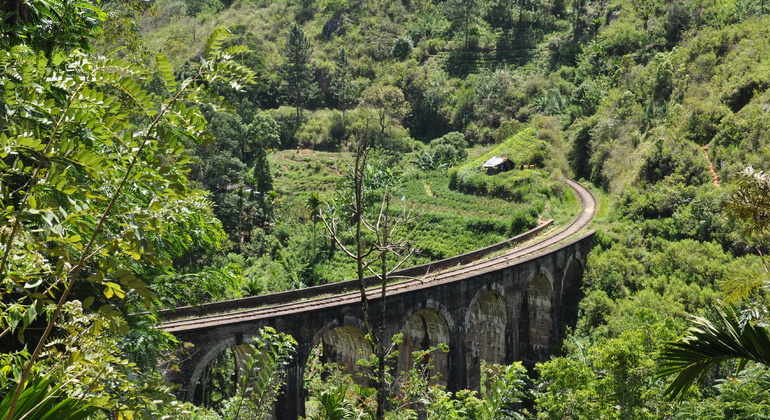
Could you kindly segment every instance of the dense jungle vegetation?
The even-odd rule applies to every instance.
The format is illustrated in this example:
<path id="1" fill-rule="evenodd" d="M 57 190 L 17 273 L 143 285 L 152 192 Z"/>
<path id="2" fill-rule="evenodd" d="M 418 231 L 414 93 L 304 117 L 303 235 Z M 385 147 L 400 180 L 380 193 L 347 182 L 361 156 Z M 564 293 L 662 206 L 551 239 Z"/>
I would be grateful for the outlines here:
<path id="1" fill-rule="evenodd" d="M 280 332 L 264 331 L 243 374 L 234 383 L 231 353 L 211 372 L 207 408 L 179 402 L 162 376 L 183 344 L 156 328 L 158 309 L 305 287 L 356 277 L 356 263 L 341 250 L 358 242 L 350 229 L 388 204 L 390 214 L 408 214 L 398 240 L 413 264 L 451 256 L 503 240 L 550 218 L 564 225 L 577 211 L 576 199 L 560 180 L 566 175 L 590 185 L 601 200 L 595 244 L 585 269 L 578 317 L 565 327 L 563 347 L 528 371 L 520 364 L 485 367 L 481 390 L 451 393 L 431 380 L 429 366 L 419 362 L 437 348 L 415 356 L 415 371 L 378 379 L 396 385 L 386 401 L 339 370 L 317 375 L 319 366 L 308 367 L 308 419 L 392 418 L 477 419 L 521 418 L 676 419 L 767 418 L 770 411 L 767 236 L 770 225 L 770 130 L 770 5 L 763 0 L 160 0 L 154 1 L 16 0 L 3 2 L 0 44 L 0 130 L 0 282 L 0 416 L 7 419 L 263 418 L 280 387 L 282 366 L 295 344 Z M 494 154 L 513 159 L 515 170 L 491 176 L 479 171 L 479 164 Z M 357 237 L 371 246 L 373 236 Z"/>

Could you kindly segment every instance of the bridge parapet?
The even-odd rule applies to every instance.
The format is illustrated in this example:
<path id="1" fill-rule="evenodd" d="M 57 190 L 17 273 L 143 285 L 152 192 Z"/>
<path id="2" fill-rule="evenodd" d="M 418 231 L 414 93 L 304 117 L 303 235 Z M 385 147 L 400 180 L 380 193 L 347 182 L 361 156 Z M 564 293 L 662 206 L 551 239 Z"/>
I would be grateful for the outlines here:
<path id="1" fill-rule="evenodd" d="M 342 294 L 358 290 L 359 284 L 358 280 L 348 280 L 282 292 L 205 304 L 197 306 L 187 306 L 159 311 L 159 315 L 164 322 L 187 318 L 200 317 L 235 311 L 242 309 L 252 309 L 265 306 L 283 304 L 309 299 L 320 296 Z M 532 229 L 514 237 L 487 247 L 444 259 L 398 270 L 392 274 L 393 278 L 416 278 L 441 271 L 453 268 L 459 265 L 469 264 L 495 252 L 521 244 L 535 237 L 540 234 L 553 224 L 553 220 L 548 220 Z M 364 279 L 366 287 L 373 287 L 378 285 L 378 279 L 374 276 L 369 276 Z"/>

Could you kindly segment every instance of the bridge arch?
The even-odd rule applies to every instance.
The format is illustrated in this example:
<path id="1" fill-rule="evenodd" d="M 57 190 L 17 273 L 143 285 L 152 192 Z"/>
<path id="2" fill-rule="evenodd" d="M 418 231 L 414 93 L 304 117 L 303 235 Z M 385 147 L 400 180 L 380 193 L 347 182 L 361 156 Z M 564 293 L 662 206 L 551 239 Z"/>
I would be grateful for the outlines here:
<path id="1" fill-rule="evenodd" d="M 193 371 L 188 384 L 187 399 L 197 405 L 205 403 L 207 396 L 207 388 L 210 380 L 209 375 L 215 363 L 224 363 L 225 369 L 232 369 L 226 377 L 232 380 L 231 389 L 226 384 L 222 389 L 224 393 L 233 392 L 237 389 L 237 383 L 242 373 L 246 370 L 245 357 L 253 357 L 255 353 L 250 344 L 254 343 L 256 338 L 252 335 L 246 336 L 239 334 L 223 339 L 213 346 L 200 358 Z M 259 359 L 256 363 L 262 363 Z"/>
<path id="2" fill-rule="evenodd" d="M 226 350 L 237 345 L 235 337 L 231 337 L 221 341 L 216 345 L 211 347 L 206 354 L 202 357 L 193 370 L 188 385 L 188 399 L 195 404 L 201 404 L 205 389 L 198 388 L 198 384 L 211 363 L 222 353 Z"/>
<path id="3" fill-rule="evenodd" d="M 542 361 L 551 353 L 551 348 L 555 317 L 554 308 L 554 289 L 552 280 L 542 270 L 535 274 L 527 284 L 521 306 L 521 318 L 523 322 L 520 325 L 521 342 L 526 344 L 521 353 L 525 362 L 533 365 L 537 362 Z"/>
<path id="4" fill-rule="evenodd" d="M 325 363 L 334 363 L 342 367 L 358 381 L 361 377 L 355 373 L 365 373 L 365 368 L 357 364 L 358 359 L 366 358 L 373 353 L 370 343 L 365 338 L 365 325 L 360 319 L 352 317 L 346 317 L 342 323 L 337 320 L 330 321 L 314 337 L 312 343 L 312 349 L 321 344 L 320 362 Z"/>
<path id="5" fill-rule="evenodd" d="M 503 364 L 507 361 L 510 345 L 513 340 L 509 310 L 509 306 L 504 296 L 504 292 L 494 284 L 485 290 L 478 290 L 466 314 L 465 331 L 465 360 L 467 385 L 469 389 L 478 390 L 480 385 L 480 371 L 482 359 L 489 363 Z"/>
<path id="6" fill-rule="evenodd" d="M 561 284 L 560 308 L 561 314 L 560 318 L 563 328 L 569 326 L 574 327 L 576 323 L 579 307 L 579 303 L 584 296 L 582 288 L 580 287 L 582 279 L 584 267 L 584 262 L 580 260 L 577 256 L 572 256 L 567 265 Z"/>
<path id="7" fill-rule="evenodd" d="M 423 308 L 413 312 L 401 323 L 402 327 L 403 341 L 398 347 L 399 353 L 397 371 L 405 372 L 412 368 L 414 351 L 424 350 L 443 342 L 450 346 L 453 322 L 447 311 L 435 302 L 428 300 Z M 433 374 L 437 376 L 439 384 L 446 385 L 449 374 L 449 359 L 447 353 L 436 351 L 432 356 Z"/>

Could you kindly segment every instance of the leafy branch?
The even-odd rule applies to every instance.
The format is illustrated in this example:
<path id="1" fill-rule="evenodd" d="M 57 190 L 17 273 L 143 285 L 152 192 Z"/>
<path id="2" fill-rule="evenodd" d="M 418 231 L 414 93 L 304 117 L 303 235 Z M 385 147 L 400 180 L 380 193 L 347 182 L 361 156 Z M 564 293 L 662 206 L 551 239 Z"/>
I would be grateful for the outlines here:
<path id="1" fill-rule="evenodd" d="M 116 253 L 125 252 L 138 261 L 143 255 L 154 259 L 145 249 L 135 210 L 121 203 L 128 190 L 154 188 L 144 183 L 162 179 L 152 173 L 158 169 L 166 173 L 168 186 L 183 191 L 185 183 L 169 184 L 181 178 L 170 176 L 154 157 L 159 150 L 180 158 L 185 149 L 178 143 L 186 139 L 195 140 L 204 133 L 205 121 L 199 111 L 187 103 L 210 103 L 212 96 L 204 84 L 218 79 L 236 86 L 254 81 L 254 73 L 231 60 L 233 55 L 243 52 L 243 48 L 220 49 L 228 31 L 220 27 L 210 36 L 205 58 L 194 76 L 177 84 L 164 57 L 157 56 L 158 67 L 167 88 L 180 86 L 173 96 L 164 101 L 144 90 L 135 79 L 142 71 L 132 64 L 76 52 L 59 60 L 69 65 L 52 68 L 44 66 L 22 49 L 14 55 L 5 52 L 0 63 L 5 67 L 3 83 L 7 97 L 11 90 L 25 118 L 5 120 L 0 138 L 1 178 L 9 181 L 0 193 L 4 203 L 5 217 L 13 227 L 0 233 L 3 243 L 0 275 L 8 287 L 23 296 L 17 300 L 17 314 L 27 300 L 22 322 L 10 320 L 2 335 L 18 329 L 20 336 L 35 318 L 42 302 L 55 302 L 44 329 L 20 376 L 5 413 L 6 420 L 13 419 L 30 376 L 44 349 L 77 281 L 82 279 L 105 286 L 104 296 L 123 298 L 126 294 L 119 284 L 104 279 L 110 273 L 147 299 L 154 297 L 144 284 L 128 271 L 117 269 Z M 44 272 L 18 270 L 25 261 L 17 259 L 27 250 L 38 251 L 24 258 L 46 261 Z M 118 211 L 128 219 L 114 227 L 114 216 Z M 16 77 L 9 68 L 27 68 L 24 77 Z M 150 216 L 145 226 L 152 230 L 160 229 Z M 56 120 L 51 129 L 36 121 Z M 114 310 L 108 305 L 99 310 L 109 315 Z M 119 180 L 112 185 L 108 177 L 119 174 Z M 34 292 L 45 281 L 45 293 Z M 10 266 L 11 258 L 16 260 L 12 272 Z M 68 93 L 62 102 L 61 91 Z"/>

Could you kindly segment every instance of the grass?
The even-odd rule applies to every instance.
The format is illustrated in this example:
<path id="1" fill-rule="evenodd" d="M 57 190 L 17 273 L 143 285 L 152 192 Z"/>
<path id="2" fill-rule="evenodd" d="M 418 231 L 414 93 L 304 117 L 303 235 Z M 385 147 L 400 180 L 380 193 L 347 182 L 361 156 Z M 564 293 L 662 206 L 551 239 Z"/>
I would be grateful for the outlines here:
<path id="1" fill-rule="evenodd" d="M 449 171 L 421 171 L 411 166 L 407 156 L 403 161 L 402 185 L 395 192 L 394 207 L 409 206 L 419 215 L 419 219 L 408 227 L 405 237 L 421 251 L 409 260 L 408 266 L 457 255 L 502 241 L 521 232 L 511 230 L 511 219 L 516 212 L 528 211 L 531 206 L 544 209 L 540 216 L 541 220 L 554 219 L 557 224 L 568 224 L 578 212 L 578 200 L 570 188 L 564 188 L 563 194 L 555 195 L 544 203 L 518 202 L 508 199 L 467 194 L 449 189 Z M 280 195 L 279 223 L 305 224 L 310 216 L 306 205 L 308 197 L 314 192 L 323 200 L 330 200 L 335 196 L 338 184 L 348 171 L 353 157 L 350 153 L 321 152 L 304 149 L 276 151 L 269 156 L 275 189 Z M 314 270 L 326 283 L 354 278 L 353 262 L 340 252 L 336 252 L 330 257 L 319 263 Z M 480 160 L 492 150 L 488 147 L 470 149 L 469 160 Z M 540 169 L 539 177 L 548 178 L 548 173 Z M 307 228 L 297 227 L 296 231 L 300 232 Z"/>

